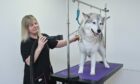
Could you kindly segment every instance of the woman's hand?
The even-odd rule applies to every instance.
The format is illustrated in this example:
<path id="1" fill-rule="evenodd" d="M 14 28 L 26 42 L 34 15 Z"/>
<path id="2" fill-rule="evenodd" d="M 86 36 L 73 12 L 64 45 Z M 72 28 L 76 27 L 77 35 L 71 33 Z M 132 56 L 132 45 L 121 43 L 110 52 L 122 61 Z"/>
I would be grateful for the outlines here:
<path id="1" fill-rule="evenodd" d="M 73 42 L 74 42 L 80 39 L 79 35 L 75 35 L 71 40 Z"/>
<path id="2" fill-rule="evenodd" d="M 48 40 L 47 39 L 45 36 L 40 36 L 38 40 L 38 49 L 42 50 L 44 47 L 44 46 Z"/>

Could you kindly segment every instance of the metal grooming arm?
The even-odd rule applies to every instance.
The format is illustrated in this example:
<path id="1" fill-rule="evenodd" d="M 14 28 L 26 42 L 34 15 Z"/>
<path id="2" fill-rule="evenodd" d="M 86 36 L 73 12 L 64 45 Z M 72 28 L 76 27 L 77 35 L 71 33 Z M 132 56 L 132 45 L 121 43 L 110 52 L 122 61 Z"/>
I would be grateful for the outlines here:
<path id="1" fill-rule="evenodd" d="M 77 2 L 90 7 L 93 8 L 94 8 L 101 11 L 108 12 L 110 11 L 106 9 L 107 8 L 102 9 L 98 7 L 92 5 L 79 0 L 73 0 L 73 2 Z"/>

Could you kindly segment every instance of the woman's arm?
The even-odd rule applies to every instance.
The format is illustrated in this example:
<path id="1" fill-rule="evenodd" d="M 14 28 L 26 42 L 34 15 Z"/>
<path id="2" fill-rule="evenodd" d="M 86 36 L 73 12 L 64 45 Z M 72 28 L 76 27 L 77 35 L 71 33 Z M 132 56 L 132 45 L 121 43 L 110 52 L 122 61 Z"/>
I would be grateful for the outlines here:
<path id="1" fill-rule="evenodd" d="M 60 48 L 66 46 L 67 44 L 67 40 L 58 40 L 58 42 L 56 46 L 56 48 Z M 78 35 L 74 35 L 76 36 L 74 37 L 71 39 L 70 39 L 69 43 L 75 42 L 75 41 L 79 40 L 79 36 Z"/>
<path id="2" fill-rule="evenodd" d="M 34 56 L 34 61 L 35 63 L 38 58 L 41 52 L 41 49 L 40 48 L 36 48 Z M 25 61 L 27 65 L 30 65 L 30 57 L 29 55 L 28 58 L 27 57 Z"/>
<path id="3" fill-rule="evenodd" d="M 34 61 L 35 63 L 38 58 L 44 46 L 48 40 L 47 39 L 45 36 L 40 36 L 42 37 L 39 37 L 38 43 L 38 47 L 36 49 L 34 55 Z M 25 61 L 27 65 L 30 65 L 30 57 L 29 55 L 28 58 L 27 57 Z"/>

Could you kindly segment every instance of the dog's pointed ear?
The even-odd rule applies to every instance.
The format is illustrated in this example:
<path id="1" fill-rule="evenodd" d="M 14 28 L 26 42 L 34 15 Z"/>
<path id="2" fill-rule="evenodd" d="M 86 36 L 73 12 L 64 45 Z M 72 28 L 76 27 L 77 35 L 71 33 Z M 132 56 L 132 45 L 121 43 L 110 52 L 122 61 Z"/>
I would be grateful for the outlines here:
<path id="1" fill-rule="evenodd" d="M 107 17 L 103 17 L 102 22 L 105 23 L 105 21 L 109 19 L 111 17 L 109 16 Z"/>
<path id="2" fill-rule="evenodd" d="M 107 20 L 111 17 L 109 16 L 107 17 L 103 17 L 103 21 Z"/>
<path id="3" fill-rule="evenodd" d="M 91 17 L 87 14 L 83 13 L 82 12 L 84 19 L 87 19 Z"/>

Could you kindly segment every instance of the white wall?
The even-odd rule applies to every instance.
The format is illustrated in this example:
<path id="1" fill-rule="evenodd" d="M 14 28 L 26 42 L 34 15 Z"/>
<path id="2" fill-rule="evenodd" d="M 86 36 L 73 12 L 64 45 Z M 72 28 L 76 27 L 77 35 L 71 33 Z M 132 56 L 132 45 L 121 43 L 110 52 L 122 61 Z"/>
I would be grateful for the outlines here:
<path id="1" fill-rule="evenodd" d="M 11 0 L 13 1 L 5 0 L 0 0 L 0 31 L 1 29 L 0 37 L 1 41 L 0 42 L 0 58 L 1 56 L 0 63 L 0 84 L 22 84 L 23 74 L 24 65 L 20 54 L 20 23 L 23 16 L 27 14 L 33 14 L 38 20 L 39 21 L 42 32 L 52 35 L 63 34 L 65 39 L 66 38 L 67 30 L 67 17 L 66 0 L 21 0 L 23 1 L 17 0 Z M 112 17 L 108 20 L 107 29 L 107 57 L 110 62 L 124 63 L 124 67 L 123 70 L 122 70 L 117 73 L 106 82 L 106 84 L 126 84 L 124 83 L 131 84 L 136 84 L 139 82 L 138 79 L 140 76 L 140 67 L 138 67 L 139 61 L 140 60 L 138 47 L 140 42 L 139 33 L 139 29 L 138 25 L 140 21 L 140 16 L 139 18 L 140 13 L 139 9 L 140 7 L 139 5 L 140 1 L 138 0 L 103 0 L 82 0 L 84 1 L 95 5 L 99 7 L 104 8 L 104 3 L 108 3 L 108 7 L 110 10 L 109 15 Z M 66 53 L 67 49 L 65 46 L 64 48 L 51 50 L 51 61 L 55 72 L 56 72 L 65 68 L 66 68 L 67 59 L 66 61 L 67 54 Z M 70 5 L 70 30 L 71 32 L 77 29 L 78 26 L 75 20 L 77 4 L 75 4 L 71 2 Z M 71 65 L 74 65 L 79 63 L 80 59 L 80 55 L 77 43 L 78 42 L 71 44 Z M 86 12 L 100 12 L 94 9 L 91 9 L 88 7 L 80 5 L 80 7 L 81 11 Z"/>

